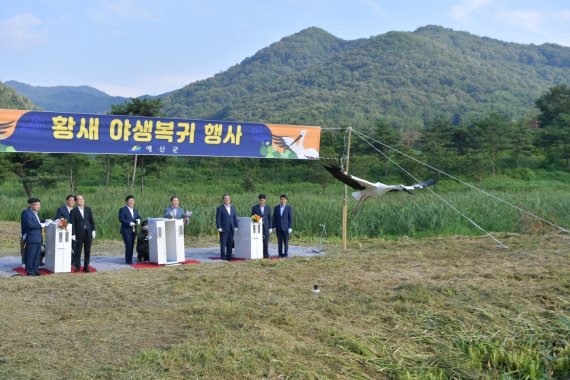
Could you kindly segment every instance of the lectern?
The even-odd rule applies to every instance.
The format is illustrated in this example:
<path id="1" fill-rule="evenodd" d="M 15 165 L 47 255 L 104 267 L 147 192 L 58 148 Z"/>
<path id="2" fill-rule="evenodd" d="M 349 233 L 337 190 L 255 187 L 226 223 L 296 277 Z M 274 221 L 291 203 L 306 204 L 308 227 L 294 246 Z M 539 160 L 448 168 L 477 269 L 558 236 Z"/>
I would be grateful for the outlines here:
<path id="1" fill-rule="evenodd" d="M 259 259 L 263 258 L 263 238 L 262 221 L 255 223 L 248 217 L 240 217 L 238 220 L 238 231 L 234 236 L 234 240 L 235 248 L 234 257 L 246 259 Z"/>
<path id="2" fill-rule="evenodd" d="M 69 223 L 65 229 L 60 228 L 54 223 L 46 226 L 46 246 L 45 265 L 46 269 L 52 272 L 71 272 L 71 262 L 72 242 L 71 238 L 72 234 L 72 225 Z"/>
<path id="3" fill-rule="evenodd" d="M 151 218 L 148 221 L 149 235 L 153 237 L 149 240 L 149 261 L 159 264 L 171 264 L 185 262 L 184 239 L 184 227 L 182 219 Z"/>

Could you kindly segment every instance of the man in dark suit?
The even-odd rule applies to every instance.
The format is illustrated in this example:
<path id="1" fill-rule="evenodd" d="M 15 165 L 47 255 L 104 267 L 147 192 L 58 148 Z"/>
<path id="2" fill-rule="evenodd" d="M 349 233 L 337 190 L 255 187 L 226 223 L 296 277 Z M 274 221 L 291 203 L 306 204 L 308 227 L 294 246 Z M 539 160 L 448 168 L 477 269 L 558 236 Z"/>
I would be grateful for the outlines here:
<path id="1" fill-rule="evenodd" d="M 263 237 L 263 258 L 269 258 L 268 247 L 269 235 L 271 231 L 271 226 L 272 220 L 270 207 L 266 205 L 266 194 L 260 194 L 258 198 L 260 204 L 253 206 L 251 213 L 252 216 L 255 215 L 262 217 Z"/>
<path id="2" fill-rule="evenodd" d="M 70 211 L 70 218 L 72 225 L 72 239 L 75 243 L 74 246 L 73 263 L 75 267 L 75 272 L 79 272 L 81 267 L 81 252 L 84 247 L 84 272 L 90 272 L 89 266 L 90 262 L 90 253 L 92 241 L 96 236 L 96 229 L 94 220 L 92 210 L 84 205 L 84 198 L 81 194 L 75 195 L 75 201 L 78 206 Z"/>
<path id="3" fill-rule="evenodd" d="M 52 221 L 48 219 L 45 223 L 41 223 L 39 217 L 38 213 L 41 207 L 40 199 L 36 198 L 29 198 L 28 201 L 29 206 L 22 212 L 21 219 L 21 223 L 22 239 L 25 245 L 24 252 L 25 264 L 25 268 L 28 276 L 39 276 L 39 266 L 43 239 L 42 234 L 42 229 Z"/>
<path id="4" fill-rule="evenodd" d="M 282 194 L 280 197 L 280 204 L 274 207 L 273 222 L 272 226 L 275 230 L 278 240 L 278 253 L 279 257 L 288 257 L 288 252 L 289 236 L 292 232 L 293 218 L 293 212 L 291 207 L 287 203 L 288 200 L 286 195 Z"/>
<path id="5" fill-rule="evenodd" d="M 120 230 L 125 246 L 125 258 L 126 264 L 133 264 L 132 259 L 135 242 L 137 225 L 140 224 L 141 219 L 139 215 L 138 210 L 134 208 L 135 201 L 134 196 L 130 195 L 125 198 L 126 205 L 120 209 L 118 215 L 121 225 Z"/>
<path id="6" fill-rule="evenodd" d="M 73 195 L 68 195 L 66 198 L 66 204 L 63 205 L 57 209 L 56 214 L 54 220 L 65 218 L 68 222 L 71 219 L 70 214 L 71 210 L 74 208 L 75 204 L 75 196 Z"/>
<path id="7" fill-rule="evenodd" d="M 75 196 L 73 195 L 68 195 L 65 199 L 65 204 L 56 210 L 55 215 L 55 220 L 59 219 L 64 218 L 70 223 L 71 223 L 71 214 L 70 216 L 71 211 L 75 205 Z M 71 261 L 73 264 L 73 250 L 71 253 Z M 46 241 L 48 238 L 48 236 L 46 236 Z M 76 243 L 74 242 L 73 241 L 72 245 Z M 47 246 L 47 241 L 46 244 Z"/>
<path id="8" fill-rule="evenodd" d="M 223 204 L 216 209 L 216 227 L 219 233 L 220 239 L 220 244 L 221 260 L 231 260 L 232 256 L 234 233 L 238 228 L 237 212 L 235 208 L 231 203 L 231 199 L 229 194 L 225 194 L 223 197 Z"/>

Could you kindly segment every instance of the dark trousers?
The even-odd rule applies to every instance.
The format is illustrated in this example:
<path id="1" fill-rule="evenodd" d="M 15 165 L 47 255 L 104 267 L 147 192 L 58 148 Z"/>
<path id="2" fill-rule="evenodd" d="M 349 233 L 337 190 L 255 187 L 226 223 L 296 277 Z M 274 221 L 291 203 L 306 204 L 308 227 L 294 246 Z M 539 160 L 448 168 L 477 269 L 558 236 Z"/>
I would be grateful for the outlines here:
<path id="1" fill-rule="evenodd" d="M 269 231 L 264 229 L 263 232 L 263 257 L 265 258 L 269 258 L 268 248 L 269 236 Z"/>
<path id="2" fill-rule="evenodd" d="M 82 236 L 76 236 L 76 240 L 74 248 L 73 263 L 76 269 L 81 267 L 81 257 L 82 249 L 85 248 L 84 257 L 84 268 L 89 268 L 90 260 L 90 254 L 92 239 L 88 234 L 87 230 L 84 230 Z"/>
<path id="3" fill-rule="evenodd" d="M 278 241 L 278 253 L 279 257 L 287 257 L 288 255 L 288 251 L 289 235 L 288 231 L 276 230 L 277 237 Z"/>
<path id="4" fill-rule="evenodd" d="M 230 260 L 232 256 L 232 251 L 234 240 L 234 230 L 230 229 L 229 231 L 225 231 L 219 232 L 220 238 L 220 246 L 221 260 L 225 259 Z"/>
<path id="5" fill-rule="evenodd" d="M 28 275 L 38 272 L 41 254 L 41 248 L 42 244 L 40 243 L 35 244 L 31 243 L 26 243 L 25 250 L 25 268 Z"/>
<path id="6" fill-rule="evenodd" d="M 132 264 L 133 250 L 134 252 L 135 236 L 136 238 L 135 232 L 131 232 L 127 233 L 122 233 L 123 240 L 125 245 L 125 258 L 126 264 Z"/>

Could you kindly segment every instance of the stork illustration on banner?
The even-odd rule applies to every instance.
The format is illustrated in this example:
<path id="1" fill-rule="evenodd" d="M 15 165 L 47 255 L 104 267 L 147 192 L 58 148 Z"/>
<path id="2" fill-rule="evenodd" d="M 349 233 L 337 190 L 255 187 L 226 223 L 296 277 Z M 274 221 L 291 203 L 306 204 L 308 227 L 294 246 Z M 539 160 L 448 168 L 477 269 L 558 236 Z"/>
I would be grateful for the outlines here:
<path id="1" fill-rule="evenodd" d="M 297 137 L 281 136 L 272 135 L 272 139 L 274 144 L 278 147 L 286 151 L 288 150 L 294 153 L 300 159 L 319 159 L 319 153 L 316 149 L 312 148 L 305 148 L 304 143 L 305 137 L 308 132 L 306 129 L 302 129 Z"/>

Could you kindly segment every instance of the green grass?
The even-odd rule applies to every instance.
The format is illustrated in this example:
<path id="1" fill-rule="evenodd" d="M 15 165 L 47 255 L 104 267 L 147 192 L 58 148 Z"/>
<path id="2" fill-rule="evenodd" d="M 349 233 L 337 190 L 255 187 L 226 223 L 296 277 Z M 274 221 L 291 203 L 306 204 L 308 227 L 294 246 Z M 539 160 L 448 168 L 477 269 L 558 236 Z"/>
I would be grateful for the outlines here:
<path id="1" fill-rule="evenodd" d="M 351 237 L 378 237 L 387 238 L 441 236 L 458 235 L 475 236 L 483 233 L 427 190 L 413 196 L 403 193 L 391 193 L 368 201 L 361 213 L 354 217 L 349 216 L 349 233 Z M 148 187 L 144 193 L 134 192 L 139 210 L 144 217 L 161 217 L 172 193 L 179 196 L 183 207 L 193 210 L 193 216 L 187 231 L 189 237 L 215 234 L 214 222 L 215 210 L 223 193 L 230 192 L 239 215 L 248 217 L 252 206 L 256 203 L 258 192 L 245 192 L 236 185 L 227 186 L 198 184 L 178 187 L 166 181 L 163 187 Z M 268 184 L 262 191 L 268 195 L 268 205 L 277 205 L 279 193 L 287 193 L 295 212 L 295 238 L 307 241 L 319 239 L 322 231 L 320 224 L 326 224 L 327 235 L 333 239 L 341 236 L 342 199 L 343 189 L 340 185 L 329 186 L 323 196 L 320 186 L 308 183 L 287 185 Z M 440 195 L 488 232 L 541 233 L 552 229 L 540 221 L 472 189 L 461 188 L 445 183 L 435 189 Z M 531 185 L 526 191 L 520 191 L 521 187 L 526 186 L 524 181 L 509 180 L 505 183 L 498 181 L 488 183 L 491 194 L 567 229 L 570 224 L 570 188 L 558 186 L 554 181 Z M 79 190 L 86 196 L 86 204 L 93 208 L 99 238 L 104 239 L 119 239 L 118 209 L 124 205 L 124 197 L 131 192 L 129 188 L 111 187 L 107 190 L 101 187 L 87 187 Z M 19 221 L 21 211 L 26 205 L 22 190 L 13 184 L 6 183 L 0 186 L 0 203 L 4 206 L 0 211 L 0 220 Z M 63 187 L 38 190 L 37 194 L 42 200 L 42 216 L 52 218 L 67 192 Z M 351 198 L 350 209 L 357 203 Z"/>
<path id="2" fill-rule="evenodd" d="M 21 379 L 42 378 L 99 379 L 384 379 L 557 379 L 570 377 L 570 256 L 568 235 L 512 236 L 501 235 L 511 249 L 502 251 L 487 239 L 462 237 L 391 241 L 372 239 L 351 240 L 348 253 L 329 244 L 327 257 L 171 267 L 157 270 L 119 271 L 80 276 L 58 275 L 30 279 L 25 277 L 0 279 L 0 296 L 4 302 L 0 314 L 0 378 Z M 310 290 L 315 283 L 320 285 L 321 293 L 315 297 Z"/>

